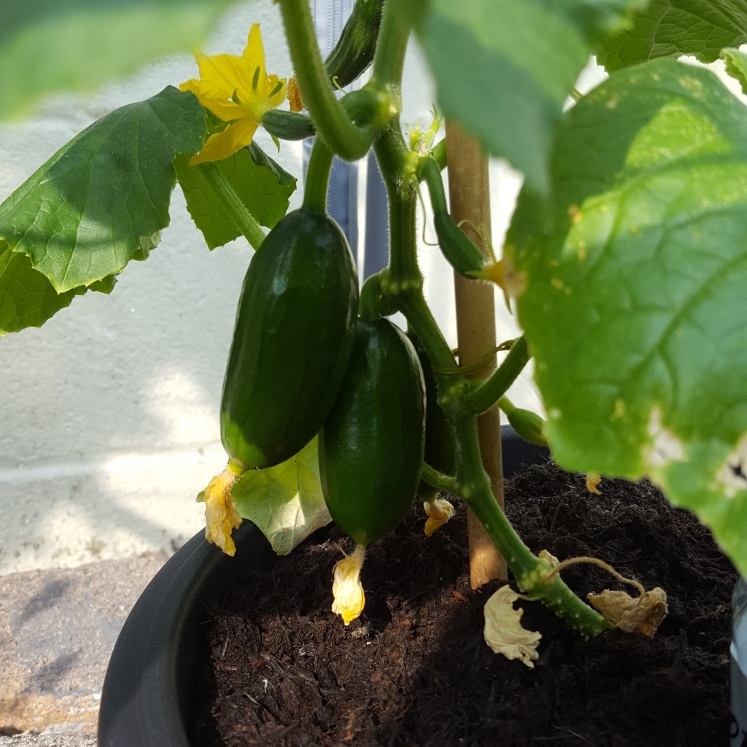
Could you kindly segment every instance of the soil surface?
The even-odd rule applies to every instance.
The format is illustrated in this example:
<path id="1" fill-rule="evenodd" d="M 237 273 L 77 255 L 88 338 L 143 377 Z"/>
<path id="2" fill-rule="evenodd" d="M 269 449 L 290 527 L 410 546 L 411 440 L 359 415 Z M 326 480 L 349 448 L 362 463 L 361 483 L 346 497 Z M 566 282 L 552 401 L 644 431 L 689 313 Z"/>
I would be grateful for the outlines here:
<path id="1" fill-rule="evenodd" d="M 253 745 L 279 747 L 308 745 L 378 747 L 440 747 L 445 745 L 647 747 L 719 747 L 728 745 L 730 596 L 738 576 L 709 533 L 690 513 L 673 509 L 651 484 L 603 480 L 599 497 L 587 492 L 583 476 L 570 475 L 551 465 L 527 468 L 506 483 L 508 515 L 521 536 L 535 553 L 544 548 L 561 559 L 584 555 L 599 557 L 648 587 L 662 586 L 668 594 L 669 613 L 653 639 L 613 630 L 587 642 L 538 603 L 522 603 L 524 627 L 543 633 L 535 669 L 493 654 L 483 640 L 483 604 L 500 584 L 494 583 L 474 593 L 469 586 L 465 509 L 459 504 L 455 518 L 428 539 L 423 534 L 424 516 L 418 503 L 398 531 L 369 547 L 362 575 L 368 601 L 363 616 L 348 627 L 330 611 L 332 567 L 353 544 L 335 527 L 322 530 L 290 556 L 278 560 L 272 572 L 247 578 L 230 590 L 220 608 L 213 608 L 203 671 L 199 673 L 201 703 L 195 713 L 192 741 L 198 747 Z M 579 594 L 622 586 L 596 566 L 578 565 L 563 571 L 564 580 Z"/>

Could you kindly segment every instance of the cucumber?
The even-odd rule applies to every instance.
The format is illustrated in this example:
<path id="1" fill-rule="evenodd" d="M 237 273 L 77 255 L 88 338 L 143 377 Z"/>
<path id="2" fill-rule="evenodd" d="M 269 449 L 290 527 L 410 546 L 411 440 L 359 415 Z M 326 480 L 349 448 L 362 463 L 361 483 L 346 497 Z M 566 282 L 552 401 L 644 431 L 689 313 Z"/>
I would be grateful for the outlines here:
<path id="1" fill-rule="evenodd" d="M 264 114 L 262 120 L 262 124 L 269 134 L 280 139 L 289 140 L 301 140 L 314 136 L 315 130 L 310 118 L 305 114 L 283 110 L 277 110 L 271 109 Z"/>
<path id="2" fill-rule="evenodd" d="M 341 89 L 356 80 L 370 65 L 373 59 L 381 21 L 384 0 L 357 0 L 351 14 L 344 27 L 337 43 L 324 62 L 329 79 Z"/>
<path id="3" fill-rule="evenodd" d="M 318 433 L 332 408 L 347 365 L 354 337 L 358 299 L 358 281 L 350 249 L 341 228 L 327 216 L 302 210 L 290 212 L 272 229 L 253 258 L 246 275 L 240 297 L 234 333 L 224 383 L 220 417 L 222 442 L 232 462 L 242 469 L 270 467 L 285 461 L 298 452 Z"/>
<path id="4" fill-rule="evenodd" d="M 319 449 L 321 483 L 327 507 L 334 521 L 360 546 L 364 546 L 391 532 L 407 514 L 416 492 L 423 460 L 425 423 L 425 383 L 416 351 L 403 332 L 384 318 L 373 321 L 359 320 L 349 364 L 335 404 L 320 434 Z"/>

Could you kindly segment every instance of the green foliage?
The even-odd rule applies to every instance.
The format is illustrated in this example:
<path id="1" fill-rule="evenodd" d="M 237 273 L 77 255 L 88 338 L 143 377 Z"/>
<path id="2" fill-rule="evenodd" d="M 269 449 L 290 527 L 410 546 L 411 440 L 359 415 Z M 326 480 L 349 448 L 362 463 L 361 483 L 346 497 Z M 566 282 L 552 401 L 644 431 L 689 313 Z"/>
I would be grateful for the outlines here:
<path id="1" fill-rule="evenodd" d="M 261 530 L 278 555 L 285 555 L 313 532 L 331 521 L 322 493 L 318 461 L 318 441 L 315 437 L 302 451 L 290 459 L 274 467 L 246 472 L 232 487 L 231 496 L 241 516 L 252 521 Z"/>
<path id="2" fill-rule="evenodd" d="M 692 55 L 702 62 L 707 63 L 715 61 L 724 47 L 735 47 L 747 42 L 747 2 L 743 0 L 651 0 L 648 6 L 636 14 L 630 26 L 608 36 L 597 50 L 597 59 L 609 72 L 657 58 Z"/>
<path id="3" fill-rule="evenodd" d="M 600 34 L 619 27 L 629 9 L 641 6 L 641 0 L 609 0 L 599 3 L 592 0 L 451 0 L 429 0 L 419 23 L 419 36 L 437 83 L 439 104 L 445 114 L 462 123 L 467 130 L 480 139 L 491 154 L 504 157 L 524 173 L 528 181 L 545 192 L 549 185 L 547 163 L 555 124 L 560 117 L 564 103 Z"/>
<path id="4" fill-rule="evenodd" d="M 721 53 L 721 57 L 725 62 L 726 70 L 728 74 L 738 80 L 742 89 L 743 93 L 747 94 L 747 55 L 735 49 L 724 49 Z"/>
<path id="5" fill-rule="evenodd" d="M 204 113 L 195 97 L 168 86 L 163 92 L 143 102 L 122 107 L 93 124 L 65 146 L 39 169 L 0 206 L 0 236 L 13 251 L 27 255 L 34 269 L 44 275 L 59 294 L 87 286 L 120 272 L 131 259 L 145 259 L 160 239 L 160 231 L 169 224 L 169 201 L 176 179 L 172 163 L 176 152 L 194 153 L 201 147 L 205 134 Z M 55 304 L 41 302 L 48 294 L 36 295 L 46 311 L 31 309 L 27 293 L 24 316 L 42 318 Z"/>
<path id="6" fill-rule="evenodd" d="M 89 91 L 112 78 L 132 73 L 151 60 L 171 54 L 189 52 L 201 46 L 221 13 L 233 0 L 49 0 L 23 0 L 23 2 L 4 2 L 0 14 L 0 119 L 25 114 L 42 96 L 59 91 Z"/>
<path id="7" fill-rule="evenodd" d="M 518 315 L 536 362 L 536 377 L 548 414 L 547 432 L 555 460 L 568 469 L 637 478 L 647 474 L 663 487 L 669 499 L 696 512 L 743 572 L 747 571 L 747 484 L 740 467 L 747 456 L 747 212 L 747 110 L 710 72 L 665 59 L 619 72 L 577 104 L 560 126 L 552 162 L 553 205 L 549 215 L 542 213 L 541 201 L 528 189 L 524 189 L 508 238 L 507 252 L 515 266 L 514 284 L 525 287 L 518 299 Z"/>
<path id="8" fill-rule="evenodd" d="M 296 190 L 296 180 L 263 152 L 255 142 L 250 147 L 242 149 L 229 158 L 216 162 L 216 166 L 241 201 L 258 223 L 270 229 L 287 213 L 290 195 Z M 240 232 L 223 203 L 203 174 L 205 165 L 189 166 L 190 155 L 179 155 L 174 162 L 178 180 L 184 192 L 189 212 L 196 225 L 202 232 L 208 246 L 211 250 L 238 238 Z"/>

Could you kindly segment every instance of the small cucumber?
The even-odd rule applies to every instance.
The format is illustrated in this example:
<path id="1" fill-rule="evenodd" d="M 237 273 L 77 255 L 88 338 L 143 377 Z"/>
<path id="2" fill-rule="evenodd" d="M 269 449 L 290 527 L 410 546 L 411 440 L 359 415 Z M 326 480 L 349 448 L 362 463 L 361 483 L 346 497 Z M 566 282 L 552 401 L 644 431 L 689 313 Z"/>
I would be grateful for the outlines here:
<path id="1" fill-rule="evenodd" d="M 357 0 L 350 16 L 344 27 L 337 43 L 325 61 L 328 76 L 333 83 L 342 88 L 356 80 L 371 64 L 375 51 L 381 20 L 384 0 Z"/>
<path id="2" fill-rule="evenodd" d="M 440 247 L 446 259 L 459 274 L 466 277 L 473 277 L 482 271 L 486 261 L 479 249 L 456 224 L 447 212 L 438 210 L 434 215 L 434 223 Z"/>
<path id="3" fill-rule="evenodd" d="M 361 547 L 391 532 L 407 514 L 416 492 L 423 460 L 425 421 L 425 385 L 422 371 L 415 349 L 404 333 L 386 319 L 358 321 L 352 353 L 337 399 L 320 435 L 319 449 L 321 482 L 326 503 L 332 518 Z"/>
<path id="4" fill-rule="evenodd" d="M 234 334 L 224 384 L 220 418 L 223 445 L 232 461 L 245 469 L 273 466 L 290 458 L 299 451 L 319 432 L 333 405 L 348 362 L 354 337 L 358 299 L 358 282 L 352 256 L 346 238 L 337 224 L 329 217 L 301 209 L 289 213 L 272 229 L 253 258 L 246 275 L 239 303 Z"/>
<path id="5" fill-rule="evenodd" d="M 272 109 L 263 114 L 262 124 L 269 134 L 280 139 L 293 141 L 306 139 L 315 135 L 315 129 L 309 117 L 305 114 L 283 110 Z"/>

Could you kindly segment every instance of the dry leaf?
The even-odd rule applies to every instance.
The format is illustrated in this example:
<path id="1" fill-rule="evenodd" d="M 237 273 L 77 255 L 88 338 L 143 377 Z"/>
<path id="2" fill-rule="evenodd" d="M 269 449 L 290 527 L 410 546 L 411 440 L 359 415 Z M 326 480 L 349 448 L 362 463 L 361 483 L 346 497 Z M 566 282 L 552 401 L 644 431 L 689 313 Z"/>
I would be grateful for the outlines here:
<path id="1" fill-rule="evenodd" d="M 513 604 L 520 596 L 506 584 L 493 594 L 486 603 L 484 609 L 485 622 L 484 629 L 484 637 L 486 642 L 494 652 L 502 654 L 509 659 L 519 659 L 530 668 L 534 667 L 533 663 L 538 657 L 537 646 L 541 638 L 541 633 L 524 629 L 520 622 L 523 613 L 522 609 L 514 609 Z"/>
<path id="2" fill-rule="evenodd" d="M 651 638 L 667 613 L 667 597 L 663 589 L 657 587 L 636 598 L 632 597 L 623 591 L 617 591 L 605 590 L 599 594 L 589 593 L 587 597 L 592 605 L 609 621 L 625 632 L 641 632 Z"/>

